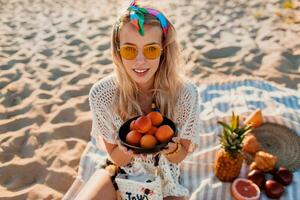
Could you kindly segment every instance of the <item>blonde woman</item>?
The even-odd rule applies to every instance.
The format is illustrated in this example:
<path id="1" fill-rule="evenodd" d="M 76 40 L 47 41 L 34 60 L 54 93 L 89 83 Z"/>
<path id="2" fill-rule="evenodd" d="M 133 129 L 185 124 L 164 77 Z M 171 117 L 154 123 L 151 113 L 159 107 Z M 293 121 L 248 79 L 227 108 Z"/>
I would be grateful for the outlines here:
<path id="1" fill-rule="evenodd" d="M 198 119 L 199 109 L 198 96 L 196 86 L 190 82 L 185 81 L 178 73 L 180 57 L 176 36 L 175 28 L 162 12 L 152 8 L 139 6 L 134 1 L 113 26 L 112 39 L 112 54 L 115 67 L 115 73 L 95 83 L 90 92 L 89 97 L 91 110 L 93 117 L 91 140 L 82 156 L 79 169 L 79 175 L 64 198 L 80 200 L 99 199 L 113 200 L 117 199 L 116 186 L 113 180 L 116 170 L 113 166 L 119 167 L 131 177 L 138 175 L 152 173 L 155 160 L 155 155 L 144 157 L 134 153 L 121 145 L 117 138 L 118 129 L 124 122 L 133 117 L 151 112 L 153 101 L 160 110 L 161 114 L 174 121 L 178 130 L 178 136 L 175 143 L 170 142 L 165 150 L 159 151 L 160 157 L 161 172 L 163 200 L 174 199 L 178 200 L 185 199 L 189 194 L 188 189 L 181 185 L 179 178 L 180 172 L 179 163 L 184 160 L 196 145 L 196 136 L 199 131 Z M 102 160 L 106 151 L 109 162 Z"/>

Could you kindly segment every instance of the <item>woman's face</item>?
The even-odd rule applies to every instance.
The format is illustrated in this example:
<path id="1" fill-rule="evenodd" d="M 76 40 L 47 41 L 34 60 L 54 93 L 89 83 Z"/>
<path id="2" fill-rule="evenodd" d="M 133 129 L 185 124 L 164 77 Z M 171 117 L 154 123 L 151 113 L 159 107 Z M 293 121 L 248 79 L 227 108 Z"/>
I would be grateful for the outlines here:
<path id="1" fill-rule="evenodd" d="M 162 29 L 158 26 L 144 25 L 144 36 L 141 36 L 135 27 L 131 23 L 127 23 L 122 26 L 120 33 L 120 47 L 127 44 L 136 46 L 138 50 L 138 53 L 135 59 L 129 60 L 122 58 L 123 65 L 125 66 L 125 69 L 129 75 L 137 84 L 141 89 L 148 89 L 152 88 L 154 79 L 154 75 L 158 68 L 160 59 L 160 56 L 154 59 L 148 59 L 144 57 L 143 52 L 143 46 L 153 44 L 158 44 L 162 48 Z"/>

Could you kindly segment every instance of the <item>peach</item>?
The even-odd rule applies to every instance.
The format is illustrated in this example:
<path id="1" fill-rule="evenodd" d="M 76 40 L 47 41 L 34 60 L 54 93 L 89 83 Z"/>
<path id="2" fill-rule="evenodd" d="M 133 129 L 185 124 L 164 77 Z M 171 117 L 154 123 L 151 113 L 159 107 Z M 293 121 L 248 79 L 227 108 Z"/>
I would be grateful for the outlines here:
<path id="1" fill-rule="evenodd" d="M 174 134 L 174 132 L 172 128 L 168 125 L 163 125 L 159 127 L 155 134 L 155 138 L 156 137 L 158 141 L 162 142 L 166 142 L 169 141 Z"/>
<path id="2" fill-rule="evenodd" d="M 138 146 L 138 144 L 139 144 L 142 137 L 142 134 L 135 130 L 133 130 L 129 132 L 126 137 L 126 142 L 131 145 Z"/>
<path id="3" fill-rule="evenodd" d="M 150 130 L 147 132 L 146 133 L 146 134 L 151 135 L 155 135 L 155 131 L 156 132 L 158 128 L 154 126 L 152 126 Z"/>
<path id="4" fill-rule="evenodd" d="M 252 135 L 247 135 L 244 140 L 243 143 L 243 148 L 242 146 L 243 151 L 245 151 L 253 155 L 261 149 L 261 145 L 260 144 L 254 135 L 250 134 Z"/>
<path id="5" fill-rule="evenodd" d="M 260 124 L 261 126 L 263 122 L 263 118 L 262 113 L 260 109 L 256 109 L 255 111 L 248 116 L 244 122 L 246 124 L 252 124 L 253 127 L 256 128 L 260 126 Z"/>
<path id="6" fill-rule="evenodd" d="M 162 123 L 163 119 L 163 117 L 159 112 L 153 111 L 147 114 L 148 119 L 149 117 L 152 123 L 152 125 L 157 126 L 158 126 Z"/>
<path id="7" fill-rule="evenodd" d="M 140 116 L 139 119 L 138 117 L 134 123 L 134 125 L 137 131 L 139 131 L 141 133 L 145 133 L 149 131 L 151 129 L 152 125 L 151 121 L 148 117 L 144 116 Z"/>
<path id="8" fill-rule="evenodd" d="M 130 130 L 136 130 L 137 129 L 135 125 L 135 121 L 137 120 L 133 120 L 132 122 L 131 120 L 130 126 Z"/>
<path id="9" fill-rule="evenodd" d="M 140 146 L 143 148 L 148 148 L 146 149 L 153 148 L 157 143 L 157 139 L 152 135 L 146 135 L 142 136 L 142 137 L 140 141 Z"/>

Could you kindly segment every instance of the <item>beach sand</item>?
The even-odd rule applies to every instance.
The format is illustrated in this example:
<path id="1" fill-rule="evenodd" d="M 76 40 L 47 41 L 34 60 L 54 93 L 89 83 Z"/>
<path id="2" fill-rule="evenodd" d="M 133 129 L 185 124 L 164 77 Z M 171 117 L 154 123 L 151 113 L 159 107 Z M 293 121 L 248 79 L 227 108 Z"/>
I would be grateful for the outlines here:
<path id="1" fill-rule="evenodd" d="M 60 199 L 72 183 L 77 172 L 80 156 L 90 138 L 91 118 L 88 102 L 88 93 L 92 84 L 114 71 L 110 53 L 110 32 L 117 15 L 125 1 L 119 0 L 64 0 L 60 1 L 46 0 L 11 0 L 6 2 L 0 1 L 0 193 L 0 199 L 10 200 L 25 199 Z M 278 0 L 222 0 L 152 0 L 156 6 L 164 10 L 175 24 L 185 60 L 184 68 L 188 77 L 199 85 L 212 81 L 225 80 L 230 78 L 246 76 L 257 77 L 300 91 L 300 3 L 295 3 L 293 9 L 284 9 Z"/>

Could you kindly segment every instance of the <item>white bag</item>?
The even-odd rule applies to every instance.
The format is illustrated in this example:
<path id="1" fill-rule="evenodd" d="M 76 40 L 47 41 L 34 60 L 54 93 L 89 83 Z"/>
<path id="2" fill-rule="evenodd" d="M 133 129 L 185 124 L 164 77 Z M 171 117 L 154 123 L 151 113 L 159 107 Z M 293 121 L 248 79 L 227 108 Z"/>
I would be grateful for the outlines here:
<path id="1" fill-rule="evenodd" d="M 151 177 L 149 182 L 149 177 L 144 176 L 135 178 L 135 180 L 126 178 L 126 175 L 122 174 L 118 174 L 115 179 L 115 181 L 117 184 L 119 192 L 121 196 L 122 200 L 163 200 L 162 187 L 162 182 L 160 177 L 158 174 L 159 169 L 156 169 L 155 177 Z"/>

